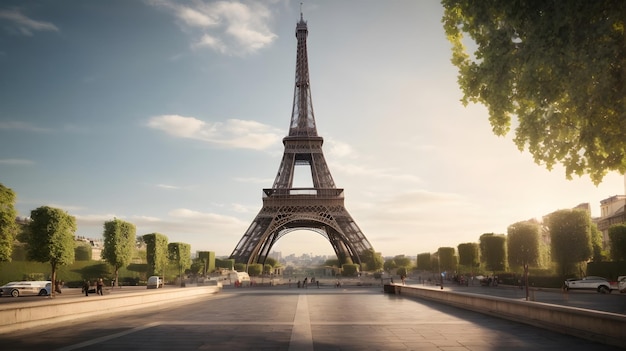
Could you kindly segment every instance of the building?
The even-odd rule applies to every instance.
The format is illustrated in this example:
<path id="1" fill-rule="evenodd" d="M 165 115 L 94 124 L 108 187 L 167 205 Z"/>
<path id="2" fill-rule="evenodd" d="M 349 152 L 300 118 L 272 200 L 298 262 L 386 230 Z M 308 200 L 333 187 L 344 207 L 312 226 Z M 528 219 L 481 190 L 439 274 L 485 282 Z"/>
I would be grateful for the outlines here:
<path id="1" fill-rule="evenodd" d="M 626 223 L 626 213 L 625 209 L 626 203 L 626 195 L 615 195 L 601 201 L 601 216 L 593 220 L 597 225 L 598 229 L 602 232 L 603 240 L 603 250 L 608 250 L 610 243 L 608 235 L 608 231 L 611 226 L 617 224 Z"/>

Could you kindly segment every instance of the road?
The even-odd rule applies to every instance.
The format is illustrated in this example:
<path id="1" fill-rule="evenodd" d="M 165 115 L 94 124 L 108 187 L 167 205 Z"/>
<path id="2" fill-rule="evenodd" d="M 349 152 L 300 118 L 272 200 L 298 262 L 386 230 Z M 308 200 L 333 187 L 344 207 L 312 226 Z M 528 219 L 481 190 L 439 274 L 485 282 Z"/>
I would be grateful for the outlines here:
<path id="1" fill-rule="evenodd" d="M 567 349 L 571 351 L 610 350 L 615 348 L 537 328 L 441 304 L 382 293 L 380 287 L 320 288 L 299 289 L 280 286 L 251 288 L 226 288 L 218 294 L 185 302 L 164 304 L 162 308 L 137 311 L 108 318 L 96 317 L 59 325 L 53 329 L 35 328 L 0 336 L 1 345 L 8 350 L 122 350 L 278 350 L 298 351 L 319 350 L 555 350 Z"/>

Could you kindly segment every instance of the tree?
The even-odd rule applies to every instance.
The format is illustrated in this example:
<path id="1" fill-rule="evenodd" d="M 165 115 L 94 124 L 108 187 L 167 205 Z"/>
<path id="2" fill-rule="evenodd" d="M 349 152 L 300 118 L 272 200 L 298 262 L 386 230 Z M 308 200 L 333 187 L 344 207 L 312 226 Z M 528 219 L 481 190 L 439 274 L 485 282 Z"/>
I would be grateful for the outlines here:
<path id="1" fill-rule="evenodd" d="M 497 271 L 504 271 L 506 268 L 506 238 L 503 234 L 485 233 L 479 237 L 479 244 L 481 260 L 485 264 L 485 268 L 495 273 Z"/>
<path id="2" fill-rule="evenodd" d="M 510 266 L 520 266 L 525 268 L 525 271 L 529 265 L 536 266 L 539 260 L 539 236 L 540 228 L 538 223 L 534 221 L 522 221 L 510 225 L 507 229 L 507 249 L 508 261 Z"/>
<path id="3" fill-rule="evenodd" d="M 417 269 L 422 270 L 428 271 L 432 269 L 431 260 L 431 254 L 429 253 L 422 253 L 417 255 Z"/>
<path id="4" fill-rule="evenodd" d="M 529 288 L 528 283 L 529 265 L 537 266 L 540 258 L 540 250 L 539 237 L 540 227 L 538 222 L 533 220 L 514 223 L 507 228 L 507 249 L 509 266 L 523 266 L 523 279 L 526 295 L 526 300 L 529 300 Z"/>
<path id="5" fill-rule="evenodd" d="M 605 251 L 603 249 L 603 236 L 601 231 L 600 231 L 595 223 L 590 223 L 590 232 L 592 247 L 592 262 L 601 262 L 605 259 L 606 255 Z"/>
<path id="6" fill-rule="evenodd" d="M 615 261 L 622 261 L 626 260 L 626 224 L 617 224 L 610 227 L 608 233 L 609 238 L 610 242 L 610 250 L 611 258 Z"/>
<path id="7" fill-rule="evenodd" d="M 459 244 L 457 248 L 459 257 L 459 264 L 466 267 L 470 267 L 472 276 L 475 268 L 479 267 L 479 247 L 478 243 L 463 243 Z"/>
<path id="8" fill-rule="evenodd" d="M 134 224 L 117 219 L 104 222 L 104 229 L 103 236 L 104 240 L 103 249 L 101 254 L 102 258 L 114 268 L 114 285 L 118 285 L 118 274 L 120 268 L 128 266 L 131 262 L 132 256 L 136 241 L 136 229 Z"/>
<path id="9" fill-rule="evenodd" d="M 158 233 L 144 234 L 142 239 L 146 244 L 146 257 L 148 268 L 148 276 L 159 274 L 164 277 L 168 258 L 168 239 L 165 235 Z"/>
<path id="10" fill-rule="evenodd" d="M 46 206 L 43 206 L 31 211 L 30 234 L 28 237 L 28 255 L 29 259 L 40 262 L 49 262 L 51 267 L 51 279 L 53 287 L 57 279 L 56 272 L 58 267 L 64 265 L 68 265 L 74 262 L 75 247 L 74 236 L 76 229 L 75 217 L 71 216 L 63 210 Z M 52 288 L 51 293 L 54 298 L 56 288 Z"/>
<path id="11" fill-rule="evenodd" d="M 0 262 L 7 261 L 11 261 L 11 256 L 14 242 L 17 236 L 19 228 L 18 224 L 16 222 L 17 212 L 14 207 L 16 197 L 14 192 L 0 183 Z"/>
<path id="12" fill-rule="evenodd" d="M 404 255 L 398 255 L 394 257 L 394 258 L 386 260 L 383 264 L 383 269 L 386 271 L 390 272 L 394 269 L 402 267 L 409 268 L 410 268 L 411 264 L 411 262 L 410 258 L 409 258 Z"/>
<path id="13" fill-rule="evenodd" d="M 487 107 L 493 132 L 501 137 L 510 131 L 512 115 L 517 117 L 514 141 L 520 152 L 527 148 L 537 164 L 544 164 L 549 170 L 558 162 L 564 166 L 567 179 L 571 179 L 573 174 L 579 175 L 588 174 L 595 185 L 599 184 L 608 171 L 626 172 L 626 126 L 623 121 L 626 110 L 626 76 L 625 33 L 626 3 L 622 1 L 555 0 L 537 1 L 497 1 L 443 0 L 444 12 L 443 23 L 448 39 L 452 44 L 452 63 L 459 68 L 459 83 L 464 95 L 462 101 L 466 106 L 469 102 L 483 104 Z M 475 52 L 468 54 L 464 46 L 465 33 L 472 39 Z"/>
<path id="14" fill-rule="evenodd" d="M 257 264 L 249 264 L 248 267 L 248 272 L 250 276 L 258 276 L 262 273 L 263 267 L 263 265 L 259 263 L 255 263 Z"/>
<path id="15" fill-rule="evenodd" d="M 378 271 L 382 269 L 384 264 L 384 261 L 381 254 L 376 252 L 372 249 L 368 249 L 362 253 L 360 257 L 362 261 L 365 265 L 365 270 L 372 271 Z"/>
<path id="16" fill-rule="evenodd" d="M 75 250 L 75 261 L 90 261 L 92 258 L 92 248 L 90 244 L 86 243 L 81 243 L 76 245 Z"/>
<path id="17" fill-rule="evenodd" d="M 168 256 L 169 260 L 173 262 L 179 269 L 179 273 L 180 283 L 181 287 L 184 286 L 183 281 L 183 271 L 191 267 L 191 246 L 186 243 L 175 242 L 168 244 Z"/>
<path id="18" fill-rule="evenodd" d="M 208 272 L 211 272 L 215 270 L 217 263 L 217 261 L 215 257 L 215 252 L 211 251 L 199 251 L 198 254 L 198 260 L 203 263 L 202 264 L 202 276 L 206 276 Z"/>
<path id="19" fill-rule="evenodd" d="M 575 209 L 573 210 L 560 210 L 553 213 L 548 216 L 548 226 L 551 238 L 551 250 L 552 258 L 559 266 L 563 275 L 571 273 L 573 268 L 577 265 L 587 261 L 593 255 L 590 232 L 590 216 L 588 212 L 584 210 Z M 578 270 L 582 271 L 582 268 Z"/>
<path id="20" fill-rule="evenodd" d="M 455 271 L 457 267 L 457 258 L 455 255 L 455 248 L 451 247 L 440 247 L 438 250 L 440 269 L 443 271 Z"/>

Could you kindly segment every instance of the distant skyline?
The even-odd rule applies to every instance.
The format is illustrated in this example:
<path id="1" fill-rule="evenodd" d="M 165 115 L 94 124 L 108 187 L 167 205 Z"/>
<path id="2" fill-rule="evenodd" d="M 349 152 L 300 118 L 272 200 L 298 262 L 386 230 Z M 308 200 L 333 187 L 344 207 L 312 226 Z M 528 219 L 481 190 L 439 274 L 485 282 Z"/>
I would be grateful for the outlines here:
<path id="1" fill-rule="evenodd" d="M 281 0 L 254 1 L 86 0 L 30 1 L 4 0 L 0 10 L 0 183 L 16 191 L 19 216 L 29 216 L 32 209 L 45 205 L 61 208 L 77 218 L 79 236 L 101 238 L 104 221 L 117 218 L 136 224 L 138 236 L 159 231 L 171 241 L 190 243 L 193 251 L 210 250 L 223 257 L 230 254 L 262 206 L 262 189 L 271 187 L 283 153 L 282 137 L 287 136 L 293 100 L 296 50 L 295 27 L 300 17 L 300 2 Z M 562 166 L 549 171 L 534 163 L 529 153 L 517 151 L 511 136 L 494 137 L 483 105 L 462 106 L 456 68 L 450 63 L 451 50 L 441 24 L 443 9 L 438 1 L 342 1 L 322 0 L 302 3 L 302 11 L 309 28 L 308 45 L 311 92 L 318 132 L 324 139 L 324 153 L 337 187 L 345 189 L 345 206 L 375 249 L 384 256 L 407 255 L 436 251 L 439 247 L 477 241 L 481 233 L 505 233 L 508 225 L 588 202 L 594 216 L 600 216 L 600 200 L 625 193 L 625 176 L 611 172 L 597 188 L 586 176 L 566 181 Z M 281 238 L 272 250 L 287 254 L 333 255 L 332 247 L 322 235 L 309 231 L 295 231 Z"/>

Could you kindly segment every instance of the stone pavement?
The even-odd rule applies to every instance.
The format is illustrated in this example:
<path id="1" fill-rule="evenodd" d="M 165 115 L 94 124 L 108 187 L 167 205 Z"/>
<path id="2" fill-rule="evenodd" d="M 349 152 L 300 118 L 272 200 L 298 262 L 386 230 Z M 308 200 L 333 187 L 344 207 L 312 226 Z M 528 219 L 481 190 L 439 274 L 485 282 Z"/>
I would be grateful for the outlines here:
<path id="1" fill-rule="evenodd" d="M 529 326 L 427 301 L 417 300 L 382 293 L 380 287 L 301 289 L 280 287 L 227 288 L 212 297 L 177 303 L 164 301 L 163 308 L 134 312 L 110 318 L 94 317 L 60 325 L 54 329 L 34 329 L 0 336 L 0 345 L 7 350 L 86 350 L 90 351 L 111 350 L 299 350 L 559 350 L 614 350 L 615 348 Z"/>

